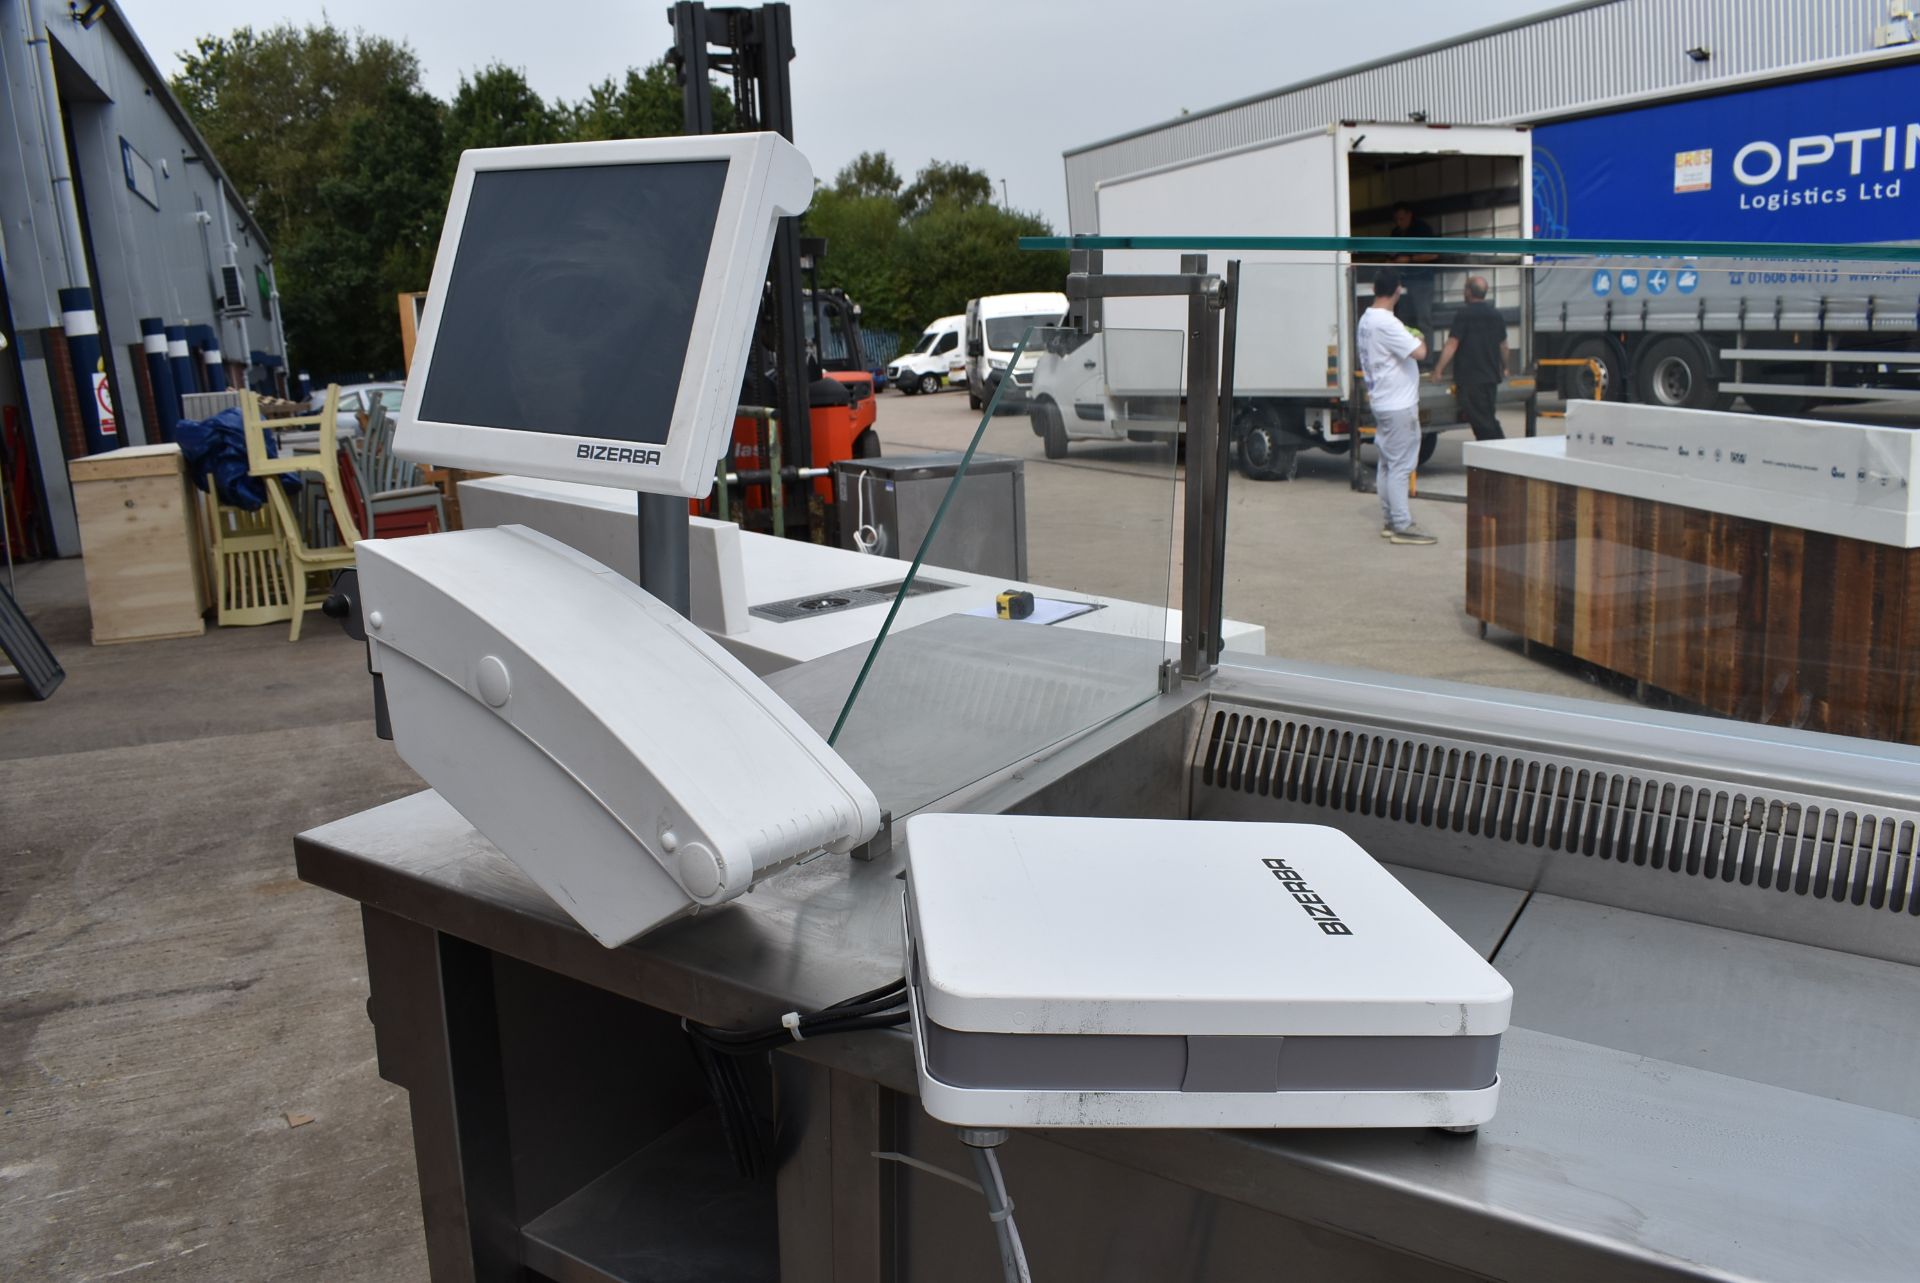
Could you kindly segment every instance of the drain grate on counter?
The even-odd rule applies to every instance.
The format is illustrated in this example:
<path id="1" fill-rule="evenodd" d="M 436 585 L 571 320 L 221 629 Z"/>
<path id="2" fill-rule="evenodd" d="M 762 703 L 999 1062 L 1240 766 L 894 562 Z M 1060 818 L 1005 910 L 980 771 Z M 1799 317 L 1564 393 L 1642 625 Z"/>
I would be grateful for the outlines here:
<path id="1" fill-rule="evenodd" d="M 753 616 L 778 622 L 788 622 L 891 601 L 898 593 L 904 581 L 896 581 L 812 594 L 751 606 L 749 612 Z M 918 577 L 907 594 L 913 596 L 956 588 L 960 585 Z"/>

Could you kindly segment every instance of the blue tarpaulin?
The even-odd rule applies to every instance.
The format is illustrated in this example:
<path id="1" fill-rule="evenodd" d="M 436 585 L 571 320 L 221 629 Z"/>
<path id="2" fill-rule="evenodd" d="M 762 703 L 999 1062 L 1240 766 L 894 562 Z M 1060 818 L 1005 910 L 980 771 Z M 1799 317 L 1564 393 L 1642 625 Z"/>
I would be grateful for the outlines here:
<path id="1" fill-rule="evenodd" d="M 263 479 L 250 476 L 241 409 L 230 408 L 206 420 L 179 420 L 172 438 L 180 447 L 187 466 L 199 489 L 206 490 L 210 476 L 221 501 L 249 512 L 263 507 L 267 498 Z M 298 492 L 303 482 L 296 476 L 283 474 L 278 478 L 289 493 Z M 278 457 L 277 444 L 271 434 L 264 435 L 268 457 Z"/>

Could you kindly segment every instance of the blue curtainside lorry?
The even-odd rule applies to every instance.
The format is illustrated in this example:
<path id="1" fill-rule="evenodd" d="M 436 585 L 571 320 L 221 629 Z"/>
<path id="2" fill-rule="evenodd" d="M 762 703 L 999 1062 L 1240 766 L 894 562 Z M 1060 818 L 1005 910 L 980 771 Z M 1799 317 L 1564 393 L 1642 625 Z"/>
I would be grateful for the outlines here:
<path id="1" fill-rule="evenodd" d="M 1533 130 L 1532 215 L 1534 237 L 1851 244 L 1920 242 L 1920 61 L 1906 60 L 1821 77 L 1751 85 L 1718 94 L 1539 124 Z M 1791 413 L 1824 402 L 1920 399 L 1920 266 L 1831 262 L 1596 259 L 1554 260 L 1541 253 L 1532 300 L 1536 356 L 1597 360 L 1605 370 L 1608 397 L 1691 407 L 1728 406 L 1738 396 L 1762 412 Z M 1562 378 L 1590 380 L 1584 370 L 1569 370 Z"/>

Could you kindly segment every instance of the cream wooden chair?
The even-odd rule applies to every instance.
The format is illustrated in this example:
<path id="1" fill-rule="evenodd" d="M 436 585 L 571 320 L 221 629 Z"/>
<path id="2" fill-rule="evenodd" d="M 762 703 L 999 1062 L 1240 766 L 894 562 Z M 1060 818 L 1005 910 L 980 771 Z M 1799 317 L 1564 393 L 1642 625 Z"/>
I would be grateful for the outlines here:
<path id="1" fill-rule="evenodd" d="M 218 626 L 254 626 L 292 619 L 293 609 L 288 583 L 290 568 L 283 540 L 271 512 L 265 508 L 251 512 L 221 502 L 215 488 L 203 497 Z"/>
<path id="2" fill-rule="evenodd" d="M 316 415 L 275 419 L 273 429 L 318 429 L 318 454 L 286 455 L 271 459 L 266 452 L 267 423 L 262 414 L 257 394 L 244 392 L 241 401 L 250 475 L 267 479 L 268 505 L 285 545 L 292 610 L 290 640 L 298 640 L 306 610 L 317 609 L 325 599 L 325 588 L 310 596 L 309 577 L 350 568 L 354 565 L 353 546 L 360 537 L 339 476 L 337 432 L 338 385 L 329 385 L 321 410 Z M 309 484 L 318 478 L 341 541 L 339 546 L 313 548 L 308 543 L 300 519 L 277 477 L 287 474 L 303 475 Z"/>

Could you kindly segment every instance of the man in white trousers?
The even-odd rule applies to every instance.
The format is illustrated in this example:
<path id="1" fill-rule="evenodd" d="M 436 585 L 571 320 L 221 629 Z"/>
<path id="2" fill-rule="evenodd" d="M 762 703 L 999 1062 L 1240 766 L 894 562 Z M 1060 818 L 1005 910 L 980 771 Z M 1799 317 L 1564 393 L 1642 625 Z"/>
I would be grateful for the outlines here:
<path id="1" fill-rule="evenodd" d="M 1405 289 L 1399 273 L 1391 268 L 1379 271 L 1373 281 L 1374 299 L 1358 324 L 1358 351 L 1376 427 L 1374 440 L 1378 457 L 1376 488 L 1383 509 L 1382 537 L 1400 545 L 1434 545 L 1438 540 L 1414 525 L 1409 505 L 1409 481 L 1417 461 L 1421 438 L 1418 410 L 1420 383 L 1417 362 L 1427 354 L 1427 345 L 1394 315 L 1395 304 Z"/>

